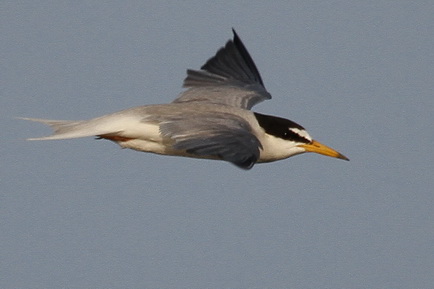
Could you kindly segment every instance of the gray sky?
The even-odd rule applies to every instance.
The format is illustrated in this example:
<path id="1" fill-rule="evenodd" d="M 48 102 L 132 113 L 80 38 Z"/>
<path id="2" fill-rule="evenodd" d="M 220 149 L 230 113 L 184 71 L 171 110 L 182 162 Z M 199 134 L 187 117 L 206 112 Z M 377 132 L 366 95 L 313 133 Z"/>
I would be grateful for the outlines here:
<path id="1" fill-rule="evenodd" d="M 432 151 L 434 140 L 434 3 L 427 1 L 278 1 L 273 2 L 191 1 L 168 2 L 162 1 L 3 1 L 0 5 L 1 84 L 0 95 L 0 288 L 13 288 L 432 288 L 434 281 L 434 155 Z M 275 163 L 257 165 L 249 172 L 223 162 L 159 156 L 120 149 L 115 144 L 90 138 L 64 141 L 26 142 L 25 138 L 47 135 L 50 131 L 42 125 L 14 119 L 19 116 L 59 119 L 85 119 L 138 105 L 171 102 L 180 91 L 186 68 L 198 68 L 232 36 L 231 27 L 236 28 L 256 63 L 273 100 L 254 107 L 255 111 L 289 118 L 304 126 L 313 137 L 347 155 L 352 161 L 347 162 L 312 154 L 306 154 Z"/>

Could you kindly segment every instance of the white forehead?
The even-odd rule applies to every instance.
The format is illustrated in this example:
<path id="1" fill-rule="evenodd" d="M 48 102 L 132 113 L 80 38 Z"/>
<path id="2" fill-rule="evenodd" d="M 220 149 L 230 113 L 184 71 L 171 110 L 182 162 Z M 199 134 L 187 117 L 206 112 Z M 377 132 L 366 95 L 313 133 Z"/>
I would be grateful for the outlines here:
<path id="1" fill-rule="evenodd" d="M 312 137 L 304 130 L 296 128 L 289 128 L 289 130 L 310 141 L 312 141 Z"/>

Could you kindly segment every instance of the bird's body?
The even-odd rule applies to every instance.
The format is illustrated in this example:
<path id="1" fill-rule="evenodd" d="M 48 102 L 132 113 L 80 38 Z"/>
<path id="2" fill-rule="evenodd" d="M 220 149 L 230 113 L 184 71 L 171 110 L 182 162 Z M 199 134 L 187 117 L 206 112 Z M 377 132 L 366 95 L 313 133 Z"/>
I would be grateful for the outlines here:
<path id="1" fill-rule="evenodd" d="M 54 134 L 48 137 L 34 138 L 30 140 L 47 140 L 77 138 L 93 136 L 114 141 L 124 148 L 166 155 L 185 156 L 198 158 L 219 159 L 229 161 L 242 168 L 249 169 L 257 162 L 271 162 L 309 151 L 315 152 L 343 159 L 347 158 L 333 150 L 313 140 L 301 126 L 289 120 L 257 113 L 249 110 L 254 104 L 272 97 L 265 89 L 258 71 L 246 49 L 234 30 L 234 38 L 202 67 L 200 71 L 189 70 L 183 86 L 189 88 L 170 104 L 139 106 L 88 120 L 80 121 L 64 121 L 26 118 L 52 126 Z"/>

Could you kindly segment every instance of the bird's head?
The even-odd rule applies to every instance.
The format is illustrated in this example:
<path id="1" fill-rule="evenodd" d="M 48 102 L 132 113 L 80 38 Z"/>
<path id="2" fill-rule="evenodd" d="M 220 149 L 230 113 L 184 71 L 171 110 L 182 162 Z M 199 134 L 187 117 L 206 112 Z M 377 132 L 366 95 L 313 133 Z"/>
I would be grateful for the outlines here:
<path id="1" fill-rule="evenodd" d="M 307 152 L 311 152 L 345 160 L 349 160 L 348 158 L 335 150 L 313 139 L 312 138 L 303 127 L 296 123 L 287 119 L 256 113 L 254 113 L 259 124 L 264 130 L 268 140 L 263 145 L 263 151 L 261 155 L 261 161 L 271 161 L 291 157 L 291 156 Z"/>

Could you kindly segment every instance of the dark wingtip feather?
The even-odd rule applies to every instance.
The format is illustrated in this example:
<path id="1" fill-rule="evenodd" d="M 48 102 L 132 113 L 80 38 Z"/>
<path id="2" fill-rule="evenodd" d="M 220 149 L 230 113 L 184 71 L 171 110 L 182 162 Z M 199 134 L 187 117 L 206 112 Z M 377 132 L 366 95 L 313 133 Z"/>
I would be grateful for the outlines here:
<path id="1" fill-rule="evenodd" d="M 194 101 L 206 101 L 250 109 L 254 105 L 264 100 L 271 99 L 271 95 L 266 90 L 259 72 L 253 60 L 236 32 L 232 27 L 233 38 L 227 41 L 226 44 L 217 51 L 214 56 L 207 60 L 200 70 L 187 70 L 187 76 L 184 80 L 183 87 L 190 89 L 188 90 L 175 100 L 175 102 Z M 199 96 L 196 89 L 205 89 L 212 86 L 216 86 L 223 89 L 220 95 L 216 94 L 214 90 L 209 93 L 204 93 L 203 90 Z"/>
<path id="2" fill-rule="evenodd" d="M 263 81 L 257 68 L 252 58 L 243 43 L 234 29 L 232 29 L 234 35 L 232 40 L 229 40 L 224 47 L 220 48 L 215 55 L 206 62 L 201 68 L 202 70 L 225 77 L 229 79 L 238 80 L 242 82 L 251 84 L 253 83 L 257 83 L 264 87 Z"/>
<path id="3" fill-rule="evenodd" d="M 233 40 L 234 43 L 236 47 L 237 47 L 245 61 L 246 64 L 256 77 L 258 82 L 263 86 L 264 86 L 261 76 L 253 60 L 242 41 L 241 40 L 234 28 L 232 28 L 232 31 L 234 35 Z"/>

